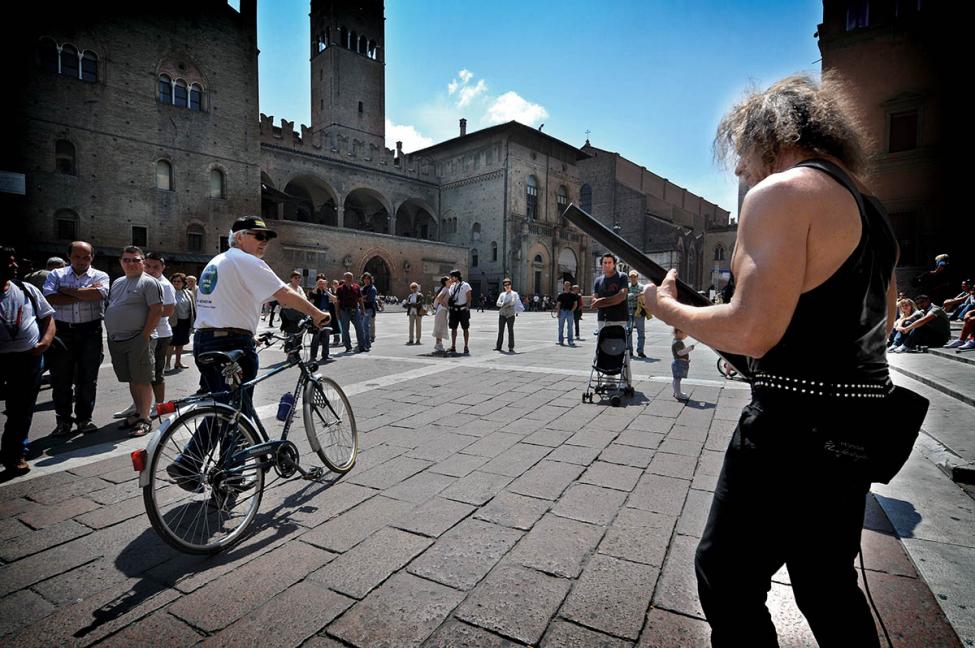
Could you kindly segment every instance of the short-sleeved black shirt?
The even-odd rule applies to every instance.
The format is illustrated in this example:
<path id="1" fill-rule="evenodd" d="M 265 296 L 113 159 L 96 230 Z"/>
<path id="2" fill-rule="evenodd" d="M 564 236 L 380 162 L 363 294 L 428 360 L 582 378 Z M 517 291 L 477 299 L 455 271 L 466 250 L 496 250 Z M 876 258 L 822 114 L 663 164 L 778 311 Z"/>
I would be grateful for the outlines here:
<path id="1" fill-rule="evenodd" d="M 557 300 L 558 301 L 560 310 L 571 311 L 575 306 L 578 296 L 571 292 L 563 292 L 558 295 Z"/>
<path id="2" fill-rule="evenodd" d="M 593 292 L 596 297 L 610 297 L 618 294 L 622 290 L 628 286 L 628 278 L 618 271 L 609 276 L 603 275 L 598 278 L 595 283 Z M 619 303 L 611 307 L 601 308 L 598 309 L 598 321 L 619 321 L 624 322 L 628 320 L 628 312 L 626 298 Z"/>

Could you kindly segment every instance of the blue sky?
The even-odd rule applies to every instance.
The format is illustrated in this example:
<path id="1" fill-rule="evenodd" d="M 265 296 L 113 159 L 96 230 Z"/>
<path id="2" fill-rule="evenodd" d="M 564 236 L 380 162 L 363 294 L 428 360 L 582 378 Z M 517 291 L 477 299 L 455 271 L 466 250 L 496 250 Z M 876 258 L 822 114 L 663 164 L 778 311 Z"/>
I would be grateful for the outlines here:
<path id="1" fill-rule="evenodd" d="M 458 135 L 458 118 L 467 117 L 469 132 L 512 118 L 534 126 L 544 123 L 544 132 L 581 147 L 589 129 L 592 145 L 616 152 L 733 212 L 737 212 L 737 183 L 732 174 L 713 162 L 711 145 L 718 120 L 749 85 L 764 85 L 796 71 L 818 75 L 820 54 L 813 34 L 823 14 L 820 0 L 660 2 L 619 0 L 509 1 L 387 0 L 385 41 L 387 146 L 401 138 L 407 152 Z M 309 125 L 310 105 L 308 0 L 259 1 L 260 107 L 263 113 Z"/>

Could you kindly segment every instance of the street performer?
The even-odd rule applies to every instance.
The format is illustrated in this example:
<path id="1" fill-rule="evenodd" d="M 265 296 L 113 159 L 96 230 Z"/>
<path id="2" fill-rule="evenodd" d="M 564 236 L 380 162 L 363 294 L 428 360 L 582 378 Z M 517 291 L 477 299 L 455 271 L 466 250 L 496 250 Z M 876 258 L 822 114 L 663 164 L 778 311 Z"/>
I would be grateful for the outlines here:
<path id="1" fill-rule="evenodd" d="M 851 421 L 880 421 L 893 389 L 885 357 L 885 341 L 894 321 L 897 244 L 882 208 L 857 178 L 866 162 L 859 127 L 846 106 L 840 80 L 825 73 L 821 84 L 801 75 L 785 78 L 765 90 L 749 94 L 725 116 L 718 127 L 715 153 L 735 163 L 735 173 L 749 188 L 741 210 L 732 268 L 737 287 L 729 303 L 699 308 L 678 304 L 674 269 L 658 287 L 650 283 L 644 291 L 646 307 L 664 322 L 715 348 L 747 356 L 753 383 L 753 401 L 745 408 L 727 450 L 695 562 L 701 604 L 712 630 L 712 646 L 778 646 L 776 632 L 765 604 L 773 573 L 786 564 L 797 603 L 820 646 L 880 646 L 875 626 L 854 570 L 870 478 L 857 470 L 834 470 L 837 460 L 817 439 L 849 428 Z M 822 312 L 831 312 L 829 327 L 822 327 Z"/>
<path id="2" fill-rule="evenodd" d="M 202 272 L 199 280 L 193 352 L 208 392 L 224 392 L 228 387 L 219 367 L 199 365 L 200 354 L 212 351 L 242 350 L 244 354 L 238 362 L 243 372 L 243 382 L 256 378 L 258 367 L 255 335 L 263 304 L 272 300 L 312 317 L 317 326 L 330 322 L 330 315 L 318 309 L 300 292 L 292 288 L 278 277 L 263 259 L 270 241 L 277 236 L 260 217 L 241 217 L 232 224 L 229 240 L 229 249 L 213 258 Z M 170 475 L 186 490 L 193 490 L 198 486 L 194 482 L 199 476 L 199 458 L 204 455 L 191 446 L 201 440 L 194 439 L 168 469 Z M 252 395 L 248 390 L 243 396 L 243 412 L 259 424 L 253 408 Z"/>

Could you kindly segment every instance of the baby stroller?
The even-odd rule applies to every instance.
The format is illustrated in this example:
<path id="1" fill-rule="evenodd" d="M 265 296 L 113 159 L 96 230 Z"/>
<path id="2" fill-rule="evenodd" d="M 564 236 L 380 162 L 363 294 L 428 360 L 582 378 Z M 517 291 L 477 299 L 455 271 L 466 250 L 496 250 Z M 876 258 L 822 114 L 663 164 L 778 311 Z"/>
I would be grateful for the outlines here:
<path id="1" fill-rule="evenodd" d="M 595 355 L 588 386 L 582 397 L 582 402 L 593 403 L 593 394 L 609 394 L 611 406 L 620 406 L 623 395 L 632 396 L 635 390 L 631 387 L 629 330 L 627 326 L 620 324 L 606 324 L 598 333 Z"/>

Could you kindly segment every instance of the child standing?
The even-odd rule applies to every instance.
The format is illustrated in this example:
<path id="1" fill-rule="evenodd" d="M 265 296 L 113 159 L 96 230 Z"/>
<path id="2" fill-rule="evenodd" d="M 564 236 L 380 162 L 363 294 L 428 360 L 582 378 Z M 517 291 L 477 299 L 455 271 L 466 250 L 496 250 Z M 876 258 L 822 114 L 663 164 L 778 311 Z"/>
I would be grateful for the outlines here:
<path id="1" fill-rule="evenodd" d="M 677 328 L 673 328 L 674 340 L 672 347 L 673 358 L 672 367 L 674 398 L 681 401 L 686 401 L 690 397 L 681 391 L 681 380 L 687 377 L 689 366 L 689 354 L 695 347 L 694 343 L 686 347 L 683 341 L 687 336 L 685 332 Z"/>

